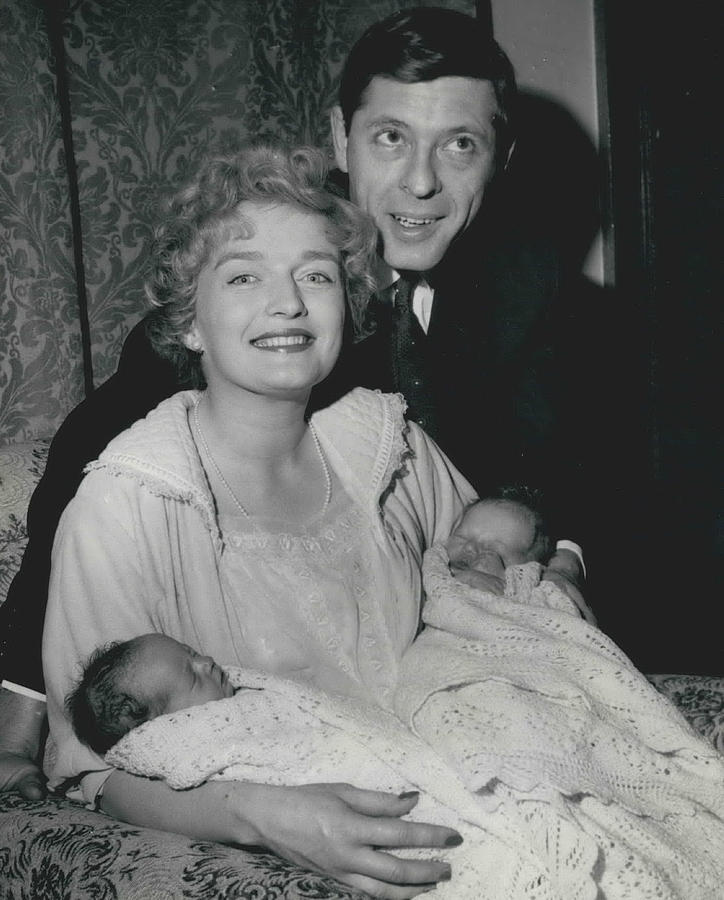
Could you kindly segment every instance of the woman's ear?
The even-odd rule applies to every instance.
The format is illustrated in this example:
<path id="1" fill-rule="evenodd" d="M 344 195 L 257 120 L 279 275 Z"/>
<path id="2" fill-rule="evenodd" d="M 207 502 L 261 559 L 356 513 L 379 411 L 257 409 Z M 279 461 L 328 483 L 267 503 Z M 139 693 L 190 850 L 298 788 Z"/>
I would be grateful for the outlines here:
<path id="1" fill-rule="evenodd" d="M 186 347 L 193 352 L 198 353 L 203 353 L 203 343 L 197 329 L 196 325 L 194 323 L 188 333 L 183 337 L 183 342 Z"/>
<path id="2" fill-rule="evenodd" d="M 335 105 L 332 109 L 330 115 L 330 123 L 335 155 L 335 160 L 338 167 L 343 173 L 348 173 L 347 154 L 347 135 L 342 111 L 340 105 Z"/>

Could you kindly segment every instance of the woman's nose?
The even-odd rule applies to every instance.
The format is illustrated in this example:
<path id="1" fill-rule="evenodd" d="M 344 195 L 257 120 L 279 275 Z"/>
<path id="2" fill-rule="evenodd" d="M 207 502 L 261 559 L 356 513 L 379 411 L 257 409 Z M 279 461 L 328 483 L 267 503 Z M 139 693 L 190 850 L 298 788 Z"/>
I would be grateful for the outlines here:
<path id="1" fill-rule="evenodd" d="M 420 147 L 415 149 L 408 160 L 408 164 L 403 174 L 402 188 L 417 198 L 422 199 L 438 193 L 441 187 L 436 165 L 436 159 L 433 152 L 425 148 Z"/>
<path id="2" fill-rule="evenodd" d="M 277 280 L 271 287 L 271 292 L 268 304 L 268 310 L 271 315 L 278 315 L 290 317 L 295 317 L 306 315 L 307 311 L 301 290 L 294 278 Z"/>

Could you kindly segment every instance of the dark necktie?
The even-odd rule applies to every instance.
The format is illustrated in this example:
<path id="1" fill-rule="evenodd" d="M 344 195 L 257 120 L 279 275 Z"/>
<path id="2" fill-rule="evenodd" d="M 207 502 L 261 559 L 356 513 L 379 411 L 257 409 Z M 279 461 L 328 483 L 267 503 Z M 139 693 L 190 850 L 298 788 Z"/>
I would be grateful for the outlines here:
<path id="1" fill-rule="evenodd" d="M 433 404 L 426 378 L 425 363 L 425 346 L 427 338 L 413 310 L 413 295 L 418 279 L 403 274 L 393 286 L 392 346 L 393 368 L 396 389 L 403 394 L 408 404 L 407 417 L 417 422 L 431 436 L 435 436 L 436 426 Z"/>

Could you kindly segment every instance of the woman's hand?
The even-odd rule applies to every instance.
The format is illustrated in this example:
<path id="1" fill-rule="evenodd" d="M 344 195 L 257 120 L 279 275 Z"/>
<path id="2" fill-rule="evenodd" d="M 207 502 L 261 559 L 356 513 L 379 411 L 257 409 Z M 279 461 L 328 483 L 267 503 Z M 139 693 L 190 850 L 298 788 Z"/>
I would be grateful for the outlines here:
<path id="1" fill-rule="evenodd" d="M 398 848 L 424 847 L 441 848 L 460 845 L 462 839 L 456 832 L 445 827 L 401 820 L 418 802 L 417 792 L 400 796 L 355 788 L 348 784 L 315 784 L 291 787 L 246 784 L 241 785 L 243 796 L 243 817 L 259 835 L 256 843 L 301 866 L 326 873 L 347 884 L 378 898 L 410 898 L 433 888 L 438 881 L 450 879 L 450 865 L 436 860 L 404 859 L 386 852 Z"/>
<path id="2" fill-rule="evenodd" d="M 449 864 L 434 860 L 404 860 L 384 851 L 400 848 L 441 848 L 458 846 L 462 839 L 458 833 L 446 827 L 401 820 L 417 803 L 417 793 L 403 796 L 358 789 L 347 784 L 316 784 L 296 786 L 276 786 L 240 781 L 209 780 L 198 787 L 176 792 L 162 781 L 135 776 L 115 769 L 106 782 L 100 804 L 103 811 L 114 817 L 135 824 L 239 846 L 261 846 L 298 865 L 333 876 L 340 881 L 385 900 L 405 900 L 433 887 L 438 881 L 450 879 Z"/>
<path id="3" fill-rule="evenodd" d="M 0 793 L 5 792 L 16 791 L 24 798 L 28 800 L 38 800 L 46 797 L 46 779 L 40 767 L 31 759 L 15 752 L 0 750 Z"/>
<path id="4" fill-rule="evenodd" d="M 46 794 L 46 779 L 37 762 L 40 756 L 45 728 L 46 703 L 3 688 L 0 691 L 0 792 L 16 791 L 27 800 L 42 799 Z"/>

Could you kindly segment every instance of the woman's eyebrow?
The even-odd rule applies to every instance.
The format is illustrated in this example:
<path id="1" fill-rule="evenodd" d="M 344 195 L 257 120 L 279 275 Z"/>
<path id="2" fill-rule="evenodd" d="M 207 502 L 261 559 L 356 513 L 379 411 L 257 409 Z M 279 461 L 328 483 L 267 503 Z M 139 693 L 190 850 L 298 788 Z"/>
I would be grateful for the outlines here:
<path id="1" fill-rule="evenodd" d="M 302 255 L 303 260 L 326 260 L 335 263 L 335 264 L 339 262 L 339 255 L 333 252 L 317 250 L 307 250 Z"/>
<path id="2" fill-rule="evenodd" d="M 254 261 L 259 261 L 263 259 L 263 254 L 258 251 L 246 251 L 234 250 L 223 254 L 216 262 L 213 269 L 217 269 L 227 262 L 235 260 Z"/>

